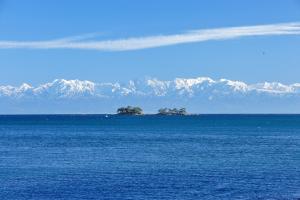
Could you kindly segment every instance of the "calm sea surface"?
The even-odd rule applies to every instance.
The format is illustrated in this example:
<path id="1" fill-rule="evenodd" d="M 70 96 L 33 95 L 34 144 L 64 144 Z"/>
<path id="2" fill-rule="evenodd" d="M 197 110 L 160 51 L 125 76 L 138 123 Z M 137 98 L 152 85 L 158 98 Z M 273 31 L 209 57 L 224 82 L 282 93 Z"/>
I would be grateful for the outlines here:
<path id="1" fill-rule="evenodd" d="M 36 116 L 0 116 L 0 199 L 36 199 L 40 200 L 49 199 L 175 199 L 181 200 L 188 199 L 300 199 L 300 115 L 222 115 L 178 116 L 138 116 L 72 115 L 38 115 Z"/>

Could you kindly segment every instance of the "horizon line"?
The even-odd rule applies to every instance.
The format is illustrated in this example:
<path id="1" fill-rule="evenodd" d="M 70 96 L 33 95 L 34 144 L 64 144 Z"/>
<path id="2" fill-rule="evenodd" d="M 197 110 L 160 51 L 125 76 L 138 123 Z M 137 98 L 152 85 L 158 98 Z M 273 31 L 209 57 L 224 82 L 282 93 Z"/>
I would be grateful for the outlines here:
<path id="1" fill-rule="evenodd" d="M 9 114 L 9 113 L 6 114 L 0 113 L 0 116 L 33 116 L 60 115 L 83 115 L 109 115 L 128 116 L 137 116 L 137 117 L 141 116 L 150 115 L 169 116 L 184 116 L 203 115 L 300 115 L 300 111 L 299 113 L 220 113 L 209 113 L 205 112 L 207 113 L 189 113 L 185 115 L 160 115 L 157 113 L 146 113 L 139 115 L 130 115 L 114 113 L 78 113 L 74 114 L 70 113 L 41 113 L 43 114 L 34 113 L 30 114 L 30 113 L 25 114 L 19 113 L 13 113 Z"/>

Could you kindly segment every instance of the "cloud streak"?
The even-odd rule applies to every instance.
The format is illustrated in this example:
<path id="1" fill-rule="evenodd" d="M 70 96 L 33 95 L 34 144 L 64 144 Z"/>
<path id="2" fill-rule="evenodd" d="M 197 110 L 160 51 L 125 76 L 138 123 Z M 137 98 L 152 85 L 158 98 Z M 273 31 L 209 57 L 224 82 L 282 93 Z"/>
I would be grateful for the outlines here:
<path id="1" fill-rule="evenodd" d="M 0 49 L 77 49 L 88 50 L 111 51 L 124 51 L 137 50 L 167 46 L 190 43 L 196 43 L 215 40 L 226 40 L 244 37 L 259 36 L 294 35 L 300 35 L 300 22 L 293 23 L 287 23 L 263 25 L 249 26 L 233 27 L 209 29 L 195 30 L 179 34 L 167 35 L 161 35 L 142 37 L 135 37 L 123 39 L 109 40 L 90 40 L 90 35 L 86 36 L 80 36 L 68 38 L 63 38 L 54 40 L 38 41 L 10 41 L 0 40 Z"/>

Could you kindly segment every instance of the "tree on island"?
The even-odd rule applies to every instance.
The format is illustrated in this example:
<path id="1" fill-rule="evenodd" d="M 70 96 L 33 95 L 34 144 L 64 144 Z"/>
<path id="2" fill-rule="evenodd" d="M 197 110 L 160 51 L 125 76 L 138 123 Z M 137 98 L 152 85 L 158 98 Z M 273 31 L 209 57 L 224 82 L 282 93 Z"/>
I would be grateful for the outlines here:
<path id="1" fill-rule="evenodd" d="M 184 108 L 176 109 L 178 108 L 169 109 L 171 108 L 162 108 L 158 110 L 158 114 L 163 115 L 186 115 L 187 113 L 186 109 Z"/>
<path id="2" fill-rule="evenodd" d="M 162 108 L 158 110 L 158 114 L 160 114 L 164 115 L 168 114 L 169 110 L 168 108 Z"/>
<path id="3" fill-rule="evenodd" d="M 180 108 L 179 110 L 179 114 L 182 115 L 186 115 L 187 113 L 186 108 Z"/>
<path id="4" fill-rule="evenodd" d="M 141 115 L 143 114 L 143 110 L 139 107 L 136 107 L 129 106 L 125 107 L 122 107 L 117 109 L 117 114 L 124 115 Z"/>

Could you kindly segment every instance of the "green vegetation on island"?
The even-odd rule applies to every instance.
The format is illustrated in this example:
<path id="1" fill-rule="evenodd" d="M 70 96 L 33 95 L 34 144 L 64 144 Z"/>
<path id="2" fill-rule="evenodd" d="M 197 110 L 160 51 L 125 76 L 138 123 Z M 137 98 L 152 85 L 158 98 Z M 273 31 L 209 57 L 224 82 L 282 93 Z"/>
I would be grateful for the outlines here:
<path id="1" fill-rule="evenodd" d="M 128 106 L 126 107 L 122 107 L 117 109 L 117 114 L 124 115 L 143 115 L 143 111 L 140 107 L 136 107 Z"/>
<path id="2" fill-rule="evenodd" d="M 128 107 L 121 107 L 117 109 L 117 114 L 120 115 L 142 115 L 144 114 L 142 108 L 138 107 L 130 106 L 126 106 Z M 162 108 L 160 109 L 159 109 L 157 114 L 160 115 L 188 115 L 186 108 L 178 108 L 180 109 L 174 108 Z"/>
<path id="3" fill-rule="evenodd" d="M 161 115 L 187 115 L 187 113 L 186 108 L 179 108 L 181 109 L 173 108 L 174 109 L 166 108 L 162 108 L 158 110 L 158 114 Z"/>

